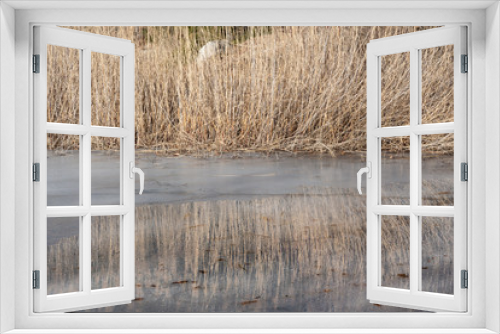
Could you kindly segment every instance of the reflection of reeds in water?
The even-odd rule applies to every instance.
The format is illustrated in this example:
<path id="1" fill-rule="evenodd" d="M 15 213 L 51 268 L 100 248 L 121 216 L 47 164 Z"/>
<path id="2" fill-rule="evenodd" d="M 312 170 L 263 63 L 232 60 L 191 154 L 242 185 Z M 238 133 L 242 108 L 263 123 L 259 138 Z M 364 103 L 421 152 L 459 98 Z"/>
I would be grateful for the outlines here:
<path id="1" fill-rule="evenodd" d="M 403 309 L 370 304 L 366 299 L 366 216 L 364 198 L 351 191 L 334 191 L 327 189 L 307 189 L 302 194 L 241 200 L 210 201 L 163 205 L 149 205 L 138 207 L 136 213 L 136 300 L 130 304 L 94 310 L 94 312 L 271 312 L 290 311 L 329 312 L 402 311 Z M 432 291 L 449 292 L 451 287 L 452 245 L 449 235 L 434 222 L 425 229 L 424 236 L 426 250 L 423 255 L 425 287 Z M 408 248 L 402 248 L 404 231 L 396 217 L 386 217 L 386 227 L 395 237 L 383 246 L 384 257 L 393 264 L 384 273 L 384 282 L 408 282 L 409 271 L 399 264 L 408 263 Z M 54 244 L 49 250 L 51 258 L 64 249 Z M 108 271 L 102 271 L 97 276 L 108 276 Z M 76 239 L 71 241 L 76 248 Z"/>
<path id="2" fill-rule="evenodd" d="M 78 236 L 72 236 L 70 237 L 62 238 L 56 243 L 48 247 L 47 253 L 47 266 L 48 270 L 47 285 L 47 293 L 50 294 L 74 292 L 79 290 L 79 259 Z"/>
<path id="3" fill-rule="evenodd" d="M 92 223 L 91 234 L 92 250 L 91 257 L 92 261 L 91 266 L 92 277 L 91 284 L 92 289 L 99 289 L 120 286 L 120 216 L 102 217 L 97 217 L 93 216 L 91 221 Z"/>
<path id="4" fill-rule="evenodd" d="M 119 216 L 111 216 L 109 217 L 92 217 L 91 224 L 91 243 L 92 247 L 91 260 L 91 285 L 92 289 L 99 289 L 120 286 L 120 280 L 119 274 L 120 270 L 120 220 Z M 48 294 L 75 292 L 79 290 L 79 263 L 78 234 L 73 236 L 62 238 L 57 242 L 48 246 L 48 253 L 47 260 L 48 274 L 47 283 Z M 58 228 L 64 228 L 61 224 Z M 72 231 L 73 234 L 78 231 Z"/>
<path id="5" fill-rule="evenodd" d="M 453 218 L 422 217 L 422 290 L 432 292 L 452 294 L 454 286 L 453 281 L 454 276 L 453 272 L 454 268 L 453 263 L 453 250 L 454 244 L 453 235 L 454 231 Z"/>

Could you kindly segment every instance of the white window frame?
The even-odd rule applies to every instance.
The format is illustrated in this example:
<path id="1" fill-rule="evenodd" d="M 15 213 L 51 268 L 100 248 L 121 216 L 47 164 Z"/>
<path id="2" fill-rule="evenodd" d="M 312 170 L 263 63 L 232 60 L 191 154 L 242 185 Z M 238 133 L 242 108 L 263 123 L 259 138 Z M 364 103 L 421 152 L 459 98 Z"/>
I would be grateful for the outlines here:
<path id="1" fill-rule="evenodd" d="M 301 329 L 300 332 L 348 332 L 376 333 L 416 333 L 410 328 L 419 328 L 422 333 L 462 332 L 467 333 L 491 333 L 500 331 L 500 247 L 500 209 L 498 204 L 500 200 L 500 137 L 499 133 L 500 85 L 500 14 L 497 2 L 412 2 L 406 9 L 389 9 L 395 5 L 384 1 L 358 2 L 337 1 L 330 4 L 300 1 L 285 3 L 272 2 L 271 8 L 266 4 L 255 2 L 240 2 L 231 8 L 221 9 L 222 4 L 214 2 L 204 3 L 205 8 L 196 8 L 199 4 L 164 3 L 171 8 L 158 9 L 159 3 L 146 1 L 136 6 L 151 9 L 80 9 L 85 2 L 75 3 L 73 8 L 61 9 L 57 6 L 71 6 L 68 2 L 26 2 L 8 1 L 1 4 L 0 35 L 2 76 L 0 80 L 1 107 L 0 144 L 0 207 L 1 211 L 0 290 L 2 300 L 0 304 L 1 330 L 15 329 L 14 333 L 36 333 L 38 329 L 64 329 L 59 332 L 69 333 L 86 327 L 89 333 L 98 333 L 113 329 L 127 329 L 127 333 L 143 332 L 148 329 L 169 328 L 171 332 L 184 327 L 200 333 L 204 329 L 220 332 L 249 332 L 245 328 L 253 328 L 255 332 L 292 332 L 284 329 Z M 242 314 L 33 314 L 31 285 L 32 253 L 32 184 L 30 180 L 32 158 L 32 77 L 30 72 L 32 37 L 32 27 L 36 24 L 81 25 L 372 25 L 431 25 L 464 24 L 468 26 L 470 67 L 468 101 L 468 149 L 470 156 L 470 177 L 468 195 L 469 242 L 468 242 L 470 282 L 468 313 L 405 314 L 376 313 Z M 11 191 L 4 188 L 5 184 L 15 186 L 14 215 L 8 208 Z M 9 125 L 15 128 L 15 145 L 6 141 Z M 116 2 L 89 2 L 85 6 L 121 6 Z M 15 64 L 15 89 L 5 73 L 11 73 Z M 32 8 L 14 12 L 8 5 Z M 32 9 L 42 5 L 49 6 L 47 10 Z M 15 157 L 15 167 L 6 161 Z M 400 8 L 405 6 L 400 0 L 396 6 Z M 6 174 L 15 171 L 15 183 L 11 175 Z M 14 217 L 15 224 L 5 220 Z M 140 324 L 143 330 L 135 330 Z M 460 5 L 463 9 L 452 9 Z"/>
<path id="2" fill-rule="evenodd" d="M 467 135 L 466 126 L 467 104 L 467 81 L 468 73 L 462 73 L 461 64 L 461 55 L 467 54 L 466 41 L 467 32 L 465 26 L 449 26 L 374 40 L 367 45 L 367 164 L 372 176 L 367 178 L 367 297 L 373 303 L 429 310 L 444 310 L 462 312 L 467 310 L 467 290 L 461 287 L 461 270 L 467 270 L 466 230 L 467 226 L 467 182 L 461 181 L 460 163 L 467 163 Z M 421 109 L 422 79 L 421 50 L 453 44 L 454 64 L 453 62 L 454 121 L 447 123 L 422 124 Z M 432 293 L 422 290 L 422 220 L 424 216 L 433 217 L 451 217 L 453 221 L 453 239 L 454 243 L 453 260 L 453 294 Z M 446 134 L 454 134 L 453 184 L 454 202 L 453 206 L 426 206 L 421 204 L 422 176 L 421 135 Z M 383 286 L 381 281 L 382 273 L 381 230 L 382 218 L 390 215 L 409 217 L 409 289 L 401 289 Z M 410 95 L 409 112 L 409 124 L 404 126 L 382 126 L 381 85 L 383 56 L 408 53 L 410 57 L 409 68 L 409 91 Z M 409 205 L 385 205 L 381 202 L 382 190 L 382 162 L 381 139 L 402 136 L 408 137 L 410 141 L 409 174 Z"/>
<path id="3" fill-rule="evenodd" d="M 33 185 L 34 197 L 34 269 L 39 270 L 40 276 L 39 288 L 34 290 L 34 308 L 36 312 L 71 311 L 129 303 L 135 298 L 135 204 L 134 179 L 130 178 L 135 159 L 135 46 L 131 41 L 67 29 L 42 26 L 35 26 L 34 31 L 34 52 L 39 55 L 40 66 L 39 73 L 33 76 L 34 88 L 34 161 L 40 164 L 40 180 Z M 76 124 L 52 123 L 47 120 L 47 45 L 55 45 L 78 50 L 80 69 L 80 122 Z M 47 218 L 68 217 L 79 218 L 79 290 L 75 292 L 47 295 Z M 47 206 L 47 137 L 49 133 L 55 134 L 80 135 L 79 166 L 80 173 L 79 206 Z M 120 125 L 116 127 L 98 126 L 92 125 L 91 114 L 91 53 L 98 53 L 118 56 L 120 64 Z M 119 286 L 102 289 L 92 289 L 91 260 L 92 245 L 91 234 L 92 216 L 118 216 L 120 225 L 119 244 L 120 245 Z M 92 205 L 91 194 L 92 155 L 91 142 L 93 136 L 115 138 L 120 140 L 119 197 L 119 205 Z"/>

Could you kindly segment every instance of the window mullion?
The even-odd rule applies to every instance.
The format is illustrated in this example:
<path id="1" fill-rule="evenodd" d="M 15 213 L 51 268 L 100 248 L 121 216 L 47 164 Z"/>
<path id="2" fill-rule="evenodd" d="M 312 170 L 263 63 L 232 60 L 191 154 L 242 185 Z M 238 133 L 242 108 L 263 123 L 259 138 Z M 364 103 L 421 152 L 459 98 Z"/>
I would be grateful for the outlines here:
<path id="1" fill-rule="evenodd" d="M 410 126 L 411 130 L 410 137 L 410 205 L 411 209 L 410 218 L 410 289 L 411 293 L 416 293 L 419 288 L 420 274 L 419 270 L 420 258 L 420 250 L 421 246 L 419 243 L 420 238 L 419 227 L 419 217 L 413 211 L 419 204 L 420 187 L 419 184 L 421 170 L 420 169 L 420 137 L 414 131 L 415 127 L 419 124 L 420 116 L 420 101 L 419 97 L 420 85 L 420 58 L 418 49 L 410 49 Z"/>
<path id="2" fill-rule="evenodd" d="M 86 293 L 90 293 L 91 289 L 91 216 L 90 211 L 82 218 L 82 224 L 81 228 L 82 232 L 80 235 L 81 240 L 80 244 L 82 257 L 82 261 L 80 274 L 82 278 L 83 286 L 82 290 Z M 83 49 L 81 82 L 82 102 L 82 123 L 88 130 L 91 125 L 91 52 L 89 48 Z M 91 135 L 89 131 L 82 136 L 82 144 L 81 151 L 82 159 L 80 160 L 82 164 L 81 168 L 82 172 L 82 188 L 83 206 L 90 209 L 91 205 Z"/>

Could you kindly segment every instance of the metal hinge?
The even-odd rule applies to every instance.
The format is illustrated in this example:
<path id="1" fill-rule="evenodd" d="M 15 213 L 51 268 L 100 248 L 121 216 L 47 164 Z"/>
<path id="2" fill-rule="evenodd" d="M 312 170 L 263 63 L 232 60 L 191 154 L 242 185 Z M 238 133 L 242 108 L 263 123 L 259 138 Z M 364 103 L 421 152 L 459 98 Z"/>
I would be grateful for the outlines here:
<path id="1" fill-rule="evenodd" d="M 34 163 L 33 165 L 32 176 L 32 180 L 35 182 L 39 182 L 40 180 L 40 163 Z"/>
<path id="2" fill-rule="evenodd" d="M 36 54 L 34 54 L 33 57 L 33 62 L 32 66 L 33 73 L 40 73 L 40 55 Z"/>
<path id="3" fill-rule="evenodd" d="M 461 57 L 461 73 L 468 73 L 468 55 L 462 54 Z"/>
<path id="4" fill-rule="evenodd" d="M 34 270 L 32 276 L 32 288 L 35 289 L 40 289 L 40 271 L 38 270 Z"/>
<path id="5" fill-rule="evenodd" d="M 468 164 L 466 163 L 461 163 L 461 181 L 468 181 Z"/>
<path id="6" fill-rule="evenodd" d="M 461 270 L 461 288 L 463 289 L 467 289 L 468 287 L 468 271 L 466 270 Z"/>

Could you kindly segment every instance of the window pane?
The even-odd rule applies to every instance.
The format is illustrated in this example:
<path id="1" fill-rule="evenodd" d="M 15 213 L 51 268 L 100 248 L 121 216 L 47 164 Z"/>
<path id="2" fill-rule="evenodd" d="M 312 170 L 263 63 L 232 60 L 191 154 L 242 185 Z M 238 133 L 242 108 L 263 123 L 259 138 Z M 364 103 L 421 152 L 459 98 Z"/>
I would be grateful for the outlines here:
<path id="1" fill-rule="evenodd" d="M 80 123 L 80 115 L 79 111 L 80 105 L 79 92 L 80 84 L 80 50 L 58 46 L 51 45 L 47 45 L 47 122 L 78 124 Z"/>
<path id="2" fill-rule="evenodd" d="M 91 57 L 91 99 L 92 125 L 100 126 L 119 127 L 120 123 L 120 57 L 114 55 L 92 52 Z"/>
<path id="3" fill-rule="evenodd" d="M 381 286 L 405 289 L 410 289 L 410 282 L 409 278 L 410 270 L 410 218 L 405 216 L 381 216 L 381 272 L 382 276 L 381 281 Z"/>
<path id="4" fill-rule="evenodd" d="M 410 52 L 380 56 L 381 66 L 381 126 L 385 127 L 392 126 L 402 126 L 410 124 Z"/>
<path id="5" fill-rule="evenodd" d="M 80 136 L 75 135 L 47 134 L 47 206 L 75 206 L 80 205 L 80 169 L 79 148 Z"/>
<path id="6" fill-rule="evenodd" d="M 92 253 L 91 257 L 92 265 L 92 289 L 100 289 L 120 286 L 120 216 L 94 216 L 91 221 L 92 225 L 91 233 L 92 235 Z"/>
<path id="7" fill-rule="evenodd" d="M 409 163 L 409 137 L 395 137 L 391 138 L 381 138 L 381 204 L 386 205 L 410 205 L 410 200 L 409 184 L 410 180 L 409 175 L 410 170 Z"/>
<path id="8" fill-rule="evenodd" d="M 422 148 L 422 205 L 450 206 L 454 205 L 454 134 L 439 134 L 437 135 L 425 135 L 421 136 Z"/>
<path id="9" fill-rule="evenodd" d="M 422 74 L 421 78 L 422 100 L 422 124 L 429 123 L 454 122 L 454 45 L 443 46 L 421 50 L 421 64 Z"/>
<path id="10" fill-rule="evenodd" d="M 454 223 L 453 218 L 445 217 L 421 217 L 422 231 L 422 291 L 441 293 L 448 294 L 453 294 L 454 284 L 454 267 L 453 263 L 454 237 Z"/>
<path id="11" fill-rule="evenodd" d="M 56 294 L 74 292 L 80 291 L 79 286 L 79 273 L 80 267 L 79 254 L 79 235 L 80 217 L 73 217 L 69 218 L 47 218 L 47 294 Z"/>
<path id="12" fill-rule="evenodd" d="M 92 149 L 91 158 L 92 162 L 91 172 L 92 182 L 91 191 L 92 195 L 91 202 L 92 205 L 117 205 L 121 204 L 121 196 L 120 191 L 121 187 L 120 174 L 120 138 L 96 137 L 92 137 Z"/>

